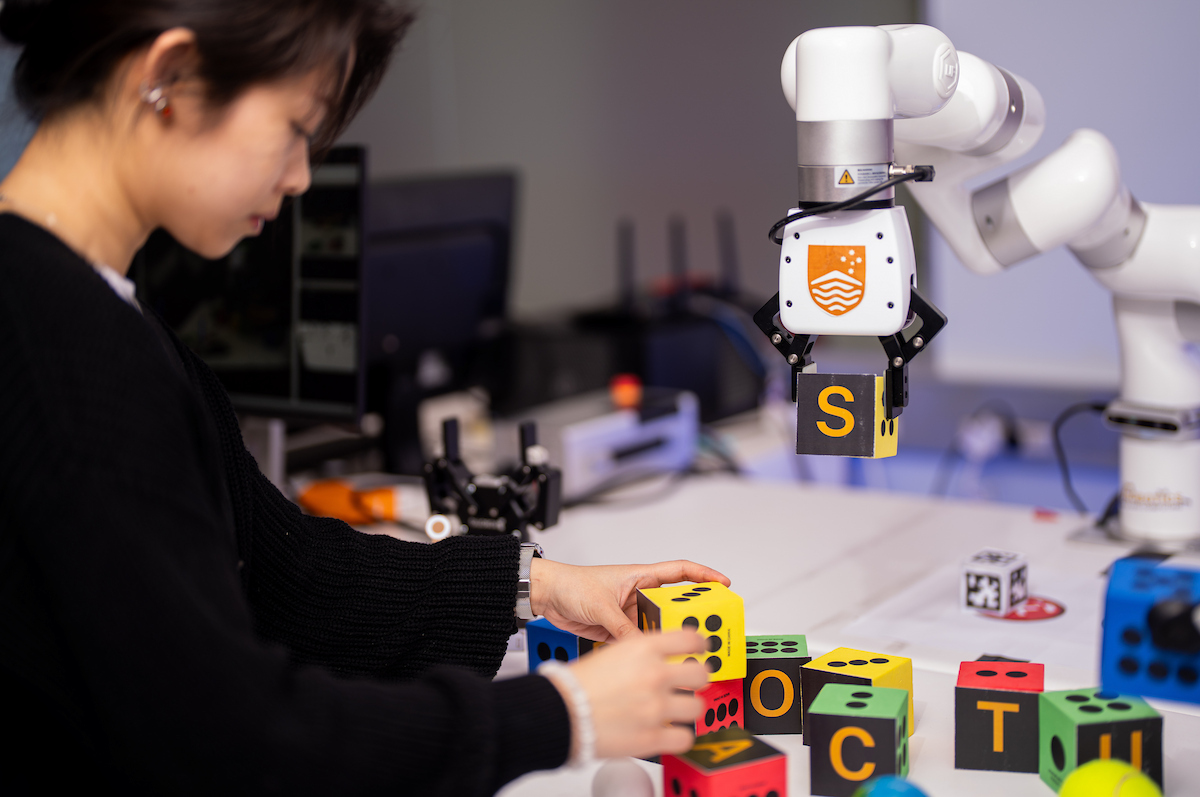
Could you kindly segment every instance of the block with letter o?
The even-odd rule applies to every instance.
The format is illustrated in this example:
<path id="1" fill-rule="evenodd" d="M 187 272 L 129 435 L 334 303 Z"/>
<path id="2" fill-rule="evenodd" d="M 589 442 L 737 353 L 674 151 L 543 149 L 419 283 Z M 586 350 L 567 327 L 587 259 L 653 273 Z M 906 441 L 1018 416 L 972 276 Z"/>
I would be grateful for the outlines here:
<path id="1" fill-rule="evenodd" d="M 885 377 L 872 374 L 840 374 L 800 373 L 796 376 L 797 418 L 797 453 L 868 458 L 893 457 L 897 452 L 898 419 L 886 419 Z"/>
<path id="2" fill-rule="evenodd" d="M 802 732 L 802 710 L 800 668 L 810 660 L 805 635 L 785 635 L 781 636 L 747 636 L 747 672 L 744 684 L 745 728 L 754 734 L 797 734 Z"/>

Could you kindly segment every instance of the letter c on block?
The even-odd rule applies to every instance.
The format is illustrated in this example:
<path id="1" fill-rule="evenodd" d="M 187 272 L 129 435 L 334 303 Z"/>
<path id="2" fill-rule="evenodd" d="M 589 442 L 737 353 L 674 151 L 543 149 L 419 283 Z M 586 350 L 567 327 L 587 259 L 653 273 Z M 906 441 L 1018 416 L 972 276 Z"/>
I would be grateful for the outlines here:
<path id="1" fill-rule="evenodd" d="M 773 669 L 761 672 L 753 679 L 750 692 L 751 702 L 757 712 L 762 716 L 768 718 L 782 716 L 792 707 L 794 700 L 794 687 L 790 679 L 782 671 Z M 775 678 L 782 684 L 784 695 L 781 705 L 775 709 L 768 709 L 761 703 L 761 691 L 762 683 L 769 678 Z"/>
<path id="2" fill-rule="evenodd" d="M 822 390 L 818 397 L 818 406 L 820 410 L 828 415 L 842 419 L 844 423 L 840 428 L 831 428 L 825 421 L 818 421 L 816 425 L 823 434 L 830 437 L 844 437 L 854 430 L 855 423 L 854 416 L 850 411 L 843 407 L 831 404 L 829 400 L 831 395 L 838 395 L 847 403 L 854 403 L 853 393 L 845 386 L 833 385 Z"/>
<path id="3" fill-rule="evenodd" d="M 866 762 L 860 769 L 853 771 L 847 770 L 842 757 L 842 746 L 847 737 L 852 736 L 860 740 L 865 747 L 875 747 L 875 742 L 872 736 L 865 729 L 854 726 L 844 726 L 835 732 L 830 743 L 830 757 L 832 765 L 836 773 L 845 780 L 854 781 L 863 781 L 870 777 L 876 766 L 874 762 Z"/>

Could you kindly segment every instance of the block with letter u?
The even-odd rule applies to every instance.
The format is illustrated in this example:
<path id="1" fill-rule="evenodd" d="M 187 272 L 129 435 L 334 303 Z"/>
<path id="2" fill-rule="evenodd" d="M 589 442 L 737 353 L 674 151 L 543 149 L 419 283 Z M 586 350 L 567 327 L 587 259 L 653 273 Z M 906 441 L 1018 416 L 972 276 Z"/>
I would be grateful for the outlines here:
<path id="1" fill-rule="evenodd" d="M 797 453 L 868 458 L 893 457 L 897 452 L 898 418 L 887 419 L 885 380 L 883 376 L 871 374 L 844 374 L 798 373 L 796 377 L 797 423 Z"/>

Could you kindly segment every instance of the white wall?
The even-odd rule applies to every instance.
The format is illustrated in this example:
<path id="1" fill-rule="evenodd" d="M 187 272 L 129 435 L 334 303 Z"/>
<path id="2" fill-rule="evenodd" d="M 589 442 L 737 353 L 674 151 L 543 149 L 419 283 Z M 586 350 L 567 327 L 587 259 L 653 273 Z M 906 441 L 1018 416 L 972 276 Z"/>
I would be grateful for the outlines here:
<path id="1" fill-rule="evenodd" d="M 946 32 L 958 47 L 1008 69 L 1035 84 L 1047 103 L 1047 129 L 1034 151 L 1017 166 L 1049 154 L 1080 126 L 1097 129 L 1112 140 L 1121 158 L 1124 178 L 1138 200 L 1155 203 L 1199 203 L 1200 173 L 1195 145 L 1200 135 L 1200 45 L 1200 4 L 1180 0 L 1131 3 L 1114 0 L 926 0 L 926 20 Z M 1116 387 L 1118 375 L 1117 343 L 1109 296 L 1063 248 L 1035 257 L 998 276 L 982 277 L 964 269 L 938 235 L 931 240 L 931 281 L 936 301 L 951 321 L 933 348 L 939 375 L 949 380 L 1085 387 Z"/>
<path id="2" fill-rule="evenodd" d="M 374 178 L 496 167 L 517 167 L 524 181 L 512 306 L 518 316 L 535 317 L 567 307 L 603 304 L 615 295 L 615 224 L 626 214 L 636 221 L 640 273 L 645 280 L 666 272 L 668 216 L 679 213 L 687 219 L 692 267 L 710 273 L 716 268 L 714 213 L 724 207 L 734 214 L 745 286 L 766 297 L 776 292 L 778 248 L 766 240 L 766 231 L 795 201 L 795 123 L 778 83 L 779 64 L 788 42 L 808 27 L 841 24 L 877 24 L 914 20 L 915 0 L 859 0 L 844 2 L 688 0 L 428 0 L 379 94 L 347 133 L 346 140 L 368 144 Z"/>

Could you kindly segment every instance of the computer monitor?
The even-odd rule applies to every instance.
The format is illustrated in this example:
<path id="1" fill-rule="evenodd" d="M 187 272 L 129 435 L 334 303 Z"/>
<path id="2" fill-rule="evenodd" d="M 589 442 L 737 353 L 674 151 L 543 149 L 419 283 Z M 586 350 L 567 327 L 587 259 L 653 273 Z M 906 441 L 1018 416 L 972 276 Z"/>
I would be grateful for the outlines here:
<path id="1" fill-rule="evenodd" d="M 306 194 L 286 203 L 278 219 L 267 224 L 259 236 L 243 240 L 227 257 L 209 261 L 180 246 L 166 231 L 155 231 L 136 258 L 131 273 L 141 302 L 157 311 L 189 347 L 204 359 L 220 379 L 239 412 L 273 417 L 318 419 L 357 422 L 365 405 L 365 372 L 361 328 L 365 153 L 361 147 L 336 147 L 313 172 L 312 186 Z"/>
<path id="2" fill-rule="evenodd" d="M 364 355 L 368 371 L 368 407 L 385 417 L 384 447 L 388 469 L 402 473 L 419 472 L 425 453 L 420 450 L 416 410 L 422 400 L 440 393 L 489 383 L 502 376 L 487 368 L 491 359 L 484 354 L 490 341 L 496 340 L 505 324 L 517 182 L 512 173 L 489 173 L 396 180 L 369 185 L 367 189 L 363 270 L 365 288 L 363 306 Z"/>

